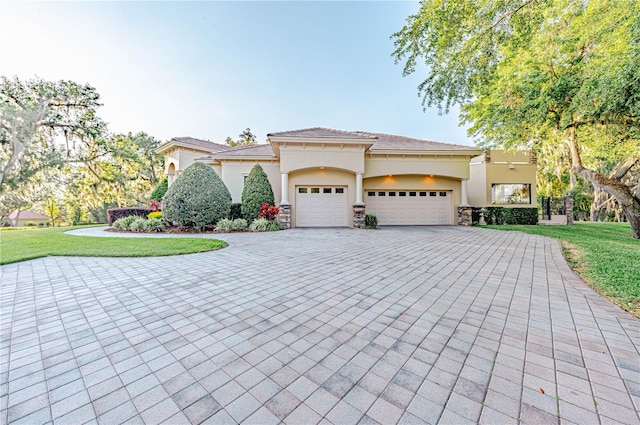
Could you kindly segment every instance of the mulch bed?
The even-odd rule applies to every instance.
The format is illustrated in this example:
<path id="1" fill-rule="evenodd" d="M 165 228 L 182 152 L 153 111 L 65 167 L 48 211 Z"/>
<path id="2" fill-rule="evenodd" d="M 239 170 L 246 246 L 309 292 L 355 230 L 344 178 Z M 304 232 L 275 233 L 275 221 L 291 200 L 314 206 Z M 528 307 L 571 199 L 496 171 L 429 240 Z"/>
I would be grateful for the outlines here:
<path id="1" fill-rule="evenodd" d="M 138 232 L 134 232 L 126 230 L 115 229 L 111 227 L 105 229 L 106 232 L 127 233 L 159 234 L 206 234 L 237 233 L 252 232 L 248 229 L 243 231 L 233 231 L 229 232 L 223 231 L 216 231 L 213 226 L 207 226 L 204 230 L 200 231 L 192 227 L 179 227 L 169 227 L 163 232 L 148 232 L 142 231 Z"/>

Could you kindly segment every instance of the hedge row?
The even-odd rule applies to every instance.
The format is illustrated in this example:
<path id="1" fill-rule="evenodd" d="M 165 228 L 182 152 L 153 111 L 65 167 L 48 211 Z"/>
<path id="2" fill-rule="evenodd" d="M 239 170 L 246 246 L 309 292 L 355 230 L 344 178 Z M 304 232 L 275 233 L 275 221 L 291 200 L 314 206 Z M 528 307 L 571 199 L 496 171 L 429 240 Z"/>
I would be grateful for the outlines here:
<path id="1" fill-rule="evenodd" d="M 153 210 L 149 208 L 133 207 L 126 208 L 112 208 L 107 210 L 107 217 L 108 225 L 111 226 L 116 220 L 130 216 L 136 216 L 141 217 L 146 219 L 149 213 L 151 213 Z"/>
<path id="2" fill-rule="evenodd" d="M 538 208 L 515 208 L 493 207 L 484 207 L 482 211 L 486 224 L 499 224 L 497 225 L 506 224 L 533 225 L 538 225 Z M 472 221 L 474 211 L 472 209 Z"/>

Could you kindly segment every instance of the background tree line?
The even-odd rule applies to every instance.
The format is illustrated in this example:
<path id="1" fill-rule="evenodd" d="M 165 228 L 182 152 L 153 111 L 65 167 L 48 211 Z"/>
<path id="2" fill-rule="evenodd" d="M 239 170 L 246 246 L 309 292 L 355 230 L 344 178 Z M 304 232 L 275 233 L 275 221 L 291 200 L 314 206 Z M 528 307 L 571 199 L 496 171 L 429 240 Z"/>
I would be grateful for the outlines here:
<path id="1" fill-rule="evenodd" d="M 106 222 L 106 208 L 129 206 L 144 203 L 162 176 L 164 158 L 154 152 L 161 142 L 145 133 L 112 134 L 107 125 L 99 116 L 100 96 L 93 87 L 69 81 L 48 82 L 38 78 L 27 81 L 1 76 L 0 81 L 0 222 L 4 222 L 11 211 L 33 209 L 48 215 L 54 224 L 62 220 L 75 224 L 83 222 Z"/>

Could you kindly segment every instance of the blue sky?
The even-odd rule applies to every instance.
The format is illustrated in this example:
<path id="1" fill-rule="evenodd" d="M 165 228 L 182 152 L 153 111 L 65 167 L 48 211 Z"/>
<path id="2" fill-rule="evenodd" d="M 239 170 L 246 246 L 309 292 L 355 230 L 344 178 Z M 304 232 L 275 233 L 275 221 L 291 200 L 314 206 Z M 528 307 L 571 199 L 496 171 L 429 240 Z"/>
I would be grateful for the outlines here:
<path id="1" fill-rule="evenodd" d="M 162 140 L 177 136 L 192 136 L 222 143 L 227 136 L 235 137 L 249 126 L 261 142 L 272 132 L 319 126 L 347 130 L 367 130 L 461 144 L 472 144 L 464 128 L 458 127 L 457 111 L 441 116 L 435 108 L 424 112 L 416 90 L 425 73 L 402 78 L 402 64 L 394 65 L 391 34 L 401 29 L 407 16 L 417 11 L 418 2 L 297 2 L 130 2 L 0 3 L 0 74 L 28 79 L 37 76 L 50 80 L 65 79 L 93 85 L 101 95 L 104 105 L 99 112 L 113 132 L 144 131 Z"/>

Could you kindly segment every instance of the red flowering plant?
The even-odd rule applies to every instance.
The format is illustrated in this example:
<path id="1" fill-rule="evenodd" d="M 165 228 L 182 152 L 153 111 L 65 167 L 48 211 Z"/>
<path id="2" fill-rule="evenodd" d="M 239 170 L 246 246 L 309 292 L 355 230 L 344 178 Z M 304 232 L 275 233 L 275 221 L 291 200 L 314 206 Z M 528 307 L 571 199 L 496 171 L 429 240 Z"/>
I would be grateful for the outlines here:
<path id="1" fill-rule="evenodd" d="M 163 204 L 159 201 L 155 200 L 150 200 L 149 202 L 149 206 L 152 210 L 154 212 L 161 211 L 162 205 Z"/>
<path id="2" fill-rule="evenodd" d="M 279 208 L 276 206 L 272 206 L 267 203 L 263 203 L 260 209 L 259 216 L 259 218 L 263 218 L 269 220 L 275 220 L 279 212 Z"/>

